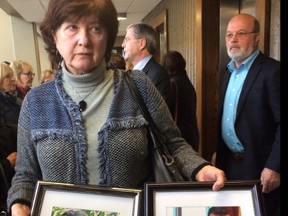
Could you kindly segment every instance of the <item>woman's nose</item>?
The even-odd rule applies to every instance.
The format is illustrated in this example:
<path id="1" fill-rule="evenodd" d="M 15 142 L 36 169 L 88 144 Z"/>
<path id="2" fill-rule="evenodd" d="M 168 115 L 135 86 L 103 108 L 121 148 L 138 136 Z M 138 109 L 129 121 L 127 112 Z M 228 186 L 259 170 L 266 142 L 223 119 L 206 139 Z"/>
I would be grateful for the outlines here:
<path id="1" fill-rule="evenodd" d="M 89 43 L 89 33 L 85 30 L 83 30 L 79 32 L 78 37 L 78 44 L 82 46 L 87 46 Z"/>

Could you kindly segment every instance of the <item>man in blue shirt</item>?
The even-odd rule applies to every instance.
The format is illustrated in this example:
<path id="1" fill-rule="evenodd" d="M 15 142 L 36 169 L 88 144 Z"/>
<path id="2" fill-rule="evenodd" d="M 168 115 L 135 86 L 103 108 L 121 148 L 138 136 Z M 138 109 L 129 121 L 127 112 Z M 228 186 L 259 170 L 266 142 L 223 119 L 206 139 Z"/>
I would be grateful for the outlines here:
<path id="1" fill-rule="evenodd" d="M 261 182 L 266 212 L 268 216 L 275 216 L 279 208 L 280 198 L 280 62 L 266 56 L 262 54 L 258 47 L 260 36 L 260 26 L 258 21 L 252 16 L 248 14 L 240 14 L 233 17 L 228 23 L 226 35 L 226 44 L 227 52 L 231 60 L 227 66 L 227 71 L 223 75 L 220 94 L 220 110 L 219 127 L 220 131 L 216 157 L 216 166 L 224 170 L 228 180 L 260 180 Z"/>

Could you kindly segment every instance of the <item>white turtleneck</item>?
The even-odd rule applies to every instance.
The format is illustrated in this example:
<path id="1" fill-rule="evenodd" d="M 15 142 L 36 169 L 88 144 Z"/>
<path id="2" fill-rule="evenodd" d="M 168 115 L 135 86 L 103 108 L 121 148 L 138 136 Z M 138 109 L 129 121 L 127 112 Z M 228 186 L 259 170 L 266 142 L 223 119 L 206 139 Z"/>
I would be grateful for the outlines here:
<path id="1" fill-rule="evenodd" d="M 97 148 L 98 144 L 98 133 L 103 125 L 107 119 L 109 110 L 112 102 L 114 89 L 113 88 L 113 71 L 111 70 L 107 71 L 105 61 L 102 62 L 99 67 L 98 67 L 88 74 L 80 75 L 73 75 L 67 71 L 65 66 L 62 62 L 63 76 L 63 84 L 64 88 L 67 93 L 77 104 L 84 99 L 87 104 L 86 109 L 82 112 L 82 116 L 84 121 L 84 125 L 86 129 L 86 133 L 88 146 L 88 150 L 87 155 L 88 159 L 86 164 L 88 173 L 89 183 L 90 184 L 98 185 L 99 181 L 99 164 Z"/>

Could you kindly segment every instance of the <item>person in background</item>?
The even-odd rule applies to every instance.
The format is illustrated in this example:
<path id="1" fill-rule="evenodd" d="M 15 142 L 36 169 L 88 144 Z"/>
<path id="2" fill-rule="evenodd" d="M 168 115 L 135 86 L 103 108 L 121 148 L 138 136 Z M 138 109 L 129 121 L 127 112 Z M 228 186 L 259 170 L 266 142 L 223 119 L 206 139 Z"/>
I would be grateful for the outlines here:
<path id="1" fill-rule="evenodd" d="M 110 58 L 107 64 L 107 67 L 110 69 L 119 69 L 126 70 L 126 62 L 123 56 L 117 53 L 111 53 Z"/>
<path id="2" fill-rule="evenodd" d="M 15 173 L 14 167 L 15 167 L 16 160 L 17 154 L 17 127 L 10 125 L 9 126 L 5 125 L 1 122 L 0 123 L 0 164 L 1 168 L 0 173 L 0 183 L 1 181 L 0 190 L 0 212 L 3 211 L 7 212 L 7 197 L 8 189 L 10 188 L 12 179 Z"/>
<path id="3" fill-rule="evenodd" d="M 35 87 L 26 95 L 22 105 L 18 126 L 18 133 L 16 169 L 8 195 L 7 204 L 10 213 L 14 216 L 29 216 L 34 190 L 38 180 L 83 185 L 96 185 L 109 187 L 132 188 L 144 188 L 144 183 L 153 179 L 153 170 L 151 166 L 148 143 L 146 123 L 123 77 L 125 70 L 107 70 L 107 65 L 118 31 L 117 11 L 111 0 L 50 0 L 47 9 L 44 19 L 40 25 L 40 31 L 50 59 L 53 64 L 59 63 L 59 69 L 56 73 L 54 80 Z M 168 148 L 173 156 L 178 158 L 182 173 L 187 180 L 208 181 L 213 181 L 212 190 L 218 190 L 225 185 L 225 175 L 223 171 L 215 167 L 198 155 L 188 143 L 182 138 L 163 98 L 149 78 L 142 71 L 133 71 L 131 75 L 139 89 L 147 107 L 156 125 L 162 133 L 166 135 L 169 142 Z"/>
<path id="4" fill-rule="evenodd" d="M 126 70 L 133 70 L 133 64 L 131 62 L 127 61 L 126 62 Z"/>
<path id="5" fill-rule="evenodd" d="M 18 96 L 14 97 L 14 94 L 16 90 L 16 84 L 15 75 L 13 71 L 9 66 L 7 62 L 3 63 L 2 62 L 1 65 L 0 84 L 1 82 L 0 101 L 0 111 L 2 114 L 2 122 L 6 123 L 7 124 L 17 124 L 20 112 L 22 100 L 17 97 Z"/>
<path id="6" fill-rule="evenodd" d="M 28 62 L 20 60 L 16 60 L 11 62 L 10 66 L 16 74 L 17 78 L 16 87 L 17 96 L 23 100 L 27 93 L 32 88 L 32 84 L 35 74 L 34 72 L 33 74 L 33 69 L 31 65 Z"/>
<path id="7" fill-rule="evenodd" d="M 55 74 L 55 70 L 53 69 L 47 69 L 43 71 L 42 72 L 40 83 L 42 84 L 49 81 L 54 79 Z"/>
<path id="8" fill-rule="evenodd" d="M 216 157 L 216 166 L 224 170 L 228 180 L 253 180 L 257 179 L 261 181 L 263 196 L 267 216 L 275 216 L 280 206 L 280 116 L 280 62 L 266 56 L 259 50 L 260 30 L 260 26 L 258 21 L 254 16 L 247 14 L 238 14 L 230 19 L 227 27 L 226 36 L 226 44 L 227 52 L 231 60 L 227 66 L 227 70 L 224 74 L 221 82 L 220 101 L 220 109 L 219 127 L 220 131 Z"/>
<path id="9" fill-rule="evenodd" d="M 123 52 L 124 59 L 128 62 L 132 63 L 134 70 L 140 70 L 144 72 L 148 76 L 164 98 L 170 110 L 172 105 L 171 98 L 170 79 L 168 73 L 162 65 L 157 62 L 153 55 L 156 54 L 157 48 L 157 32 L 152 27 L 147 24 L 143 23 L 135 23 L 128 26 L 126 30 L 126 34 L 122 44 Z"/>
<path id="10" fill-rule="evenodd" d="M 233 207 L 231 206 L 214 206 L 209 208 L 207 216 L 238 216 L 239 210 L 240 210 L 238 206 Z"/>
<path id="11" fill-rule="evenodd" d="M 171 109 L 172 114 L 173 118 L 180 130 L 183 138 L 194 148 L 197 152 L 199 148 L 199 134 L 197 122 L 196 111 L 196 92 L 194 87 L 187 75 L 186 66 L 186 61 L 182 55 L 182 54 L 176 51 L 168 51 L 163 57 L 162 64 L 168 72 L 170 76 L 171 89 L 173 97 Z"/>
<path id="12" fill-rule="evenodd" d="M 9 92 L 8 92 L 12 99 L 13 100 L 15 101 L 17 105 L 21 106 L 22 102 L 22 99 L 17 96 L 16 86 L 15 89 Z M 6 65 L 10 66 L 10 62 L 8 61 L 3 61 L 3 63 L 8 64 Z M 16 74 L 15 77 L 17 78 Z"/>
<path id="13" fill-rule="evenodd" d="M 0 211 L 6 211 L 7 209 L 6 202 L 8 189 L 11 185 L 11 180 L 15 173 L 14 166 L 15 166 L 16 158 L 17 152 L 16 154 L 17 146 L 16 148 L 17 138 L 17 124 L 11 124 L 14 122 L 7 121 L 8 117 L 7 118 L 6 106 L 3 112 L 2 107 L 3 102 L 2 94 L 10 91 L 15 90 L 15 77 L 13 72 L 11 68 L 5 63 L 1 63 L 0 68 L 0 128 L 0 167 L 1 165 L 0 176 L 1 181 L 0 190 Z"/>

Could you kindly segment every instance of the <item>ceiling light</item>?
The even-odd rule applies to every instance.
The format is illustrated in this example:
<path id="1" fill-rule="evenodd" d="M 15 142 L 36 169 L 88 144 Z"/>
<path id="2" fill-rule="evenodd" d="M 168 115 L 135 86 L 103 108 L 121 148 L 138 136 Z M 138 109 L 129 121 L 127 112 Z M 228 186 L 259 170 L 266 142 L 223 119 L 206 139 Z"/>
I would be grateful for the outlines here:
<path id="1" fill-rule="evenodd" d="M 117 19 L 120 20 L 126 20 L 127 18 L 127 13 L 118 13 L 118 15 Z"/>

